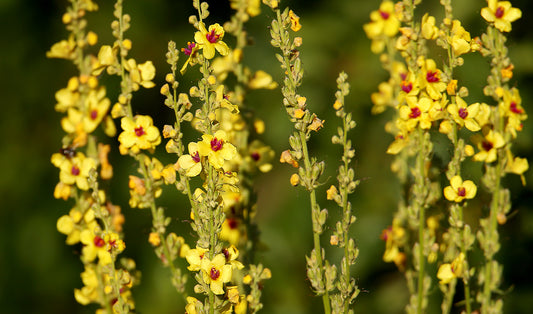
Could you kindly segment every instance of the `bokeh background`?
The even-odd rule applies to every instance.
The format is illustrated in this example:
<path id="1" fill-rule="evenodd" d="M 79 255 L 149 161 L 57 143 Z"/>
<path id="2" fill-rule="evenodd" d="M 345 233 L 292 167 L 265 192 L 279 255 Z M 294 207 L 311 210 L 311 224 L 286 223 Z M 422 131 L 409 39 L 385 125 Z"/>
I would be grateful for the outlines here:
<path id="1" fill-rule="evenodd" d="M 62 133 L 59 123 L 61 116 L 53 110 L 55 91 L 63 87 L 76 70 L 65 60 L 45 59 L 45 53 L 51 45 L 67 36 L 60 21 L 68 1 L 50 0 L 0 0 L 0 170 L 0 313 L 92 313 L 96 308 L 80 306 L 73 298 L 73 289 L 82 285 L 79 275 L 83 270 L 76 249 L 64 244 L 64 236 L 55 231 L 56 220 L 69 210 L 71 204 L 52 198 L 53 189 L 58 180 L 58 170 L 50 164 L 50 156 L 60 149 Z M 311 108 L 326 120 L 326 127 L 312 140 L 311 150 L 330 164 L 324 177 L 326 188 L 334 179 L 339 152 L 330 143 L 336 121 L 331 109 L 334 98 L 336 76 L 341 69 L 348 73 L 352 87 L 346 103 L 359 125 L 351 134 L 356 150 L 356 175 L 363 181 L 351 199 L 357 219 L 352 231 L 361 252 L 353 272 L 362 291 L 354 307 L 358 313 L 401 313 L 407 301 L 405 281 L 393 265 L 384 263 L 381 258 L 385 244 L 379 239 L 380 232 L 390 224 L 398 197 L 397 183 L 389 168 L 391 157 L 384 153 L 392 138 L 382 130 L 389 115 L 370 116 L 370 95 L 387 76 L 380 66 L 377 56 L 371 54 L 362 26 L 369 21 L 369 13 L 379 6 L 380 1 L 330 0 L 285 1 L 301 16 L 303 44 L 301 51 L 306 74 L 300 94 L 306 95 Z M 313 248 L 307 193 L 290 187 L 288 179 L 293 170 L 276 162 L 273 171 L 260 177 L 257 190 L 259 200 L 257 220 L 266 249 L 258 254 L 265 265 L 272 269 L 273 278 L 265 283 L 263 313 L 320 313 L 320 300 L 313 297 L 305 272 L 305 255 Z M 114 202 L 120 204 L 126 216 L 125 232 L 127 248 L 123 254 L 134 259 L 143 275 L 141 285 L 133 290 L 138 313 L 183 313 L 183 302 L 175 292 L 147 240 L 151 222 L 148 211 L 128 209 L 127 174 L 135 172 L 134 162 L 117 154 L 116 148 L 111 158 L 116 174 L 111 192 Z M 533 295 L 533 202 L 531 184 L 523 188 L 516 176 L 504 181 L 512 190 L 513 214 L 508 223 L 500 228 L 502 248 L 497 258 L 505 265 L 503 288 L 506 313 L 530 313 Z M 175 40 L 180 47 L 193 38 L 193 30 L 186 20 L 193 13 L 190 1 L 156 0 L 126 1 L 125 10 L 132 15 L 132 28 L 126 35 L 133 40 L 132 55 L 139 61 L 152 60 L 158 70 L 155 82 L 161 87 L 168 69 L 164 58 L 168 40 Z M 512 82 L 520 89 L 525 110 L 533 113 L 533 39 L 532 22 L 533 6 L 529 0 L 517 0 L 512 3 L 523 10 L 523 18 L 514 23 L 508 44 L 516 72 Z M 250 95 L 250 104 L 266 122 L 267 130 L 263 140 L 274 148 L 276 155 L 287 148 L 291 128 L 281 104 L 280 91 L 257 91 Z M 282 73 L 269 44 L 269 20 L 273 17 L 268 8 L 263 7 L 264 13 L 246 25 L 255 43 L 245 51 L 246 61 L 255 70 L 264 69 L 278 79 Z M 481 93 L 488 71 L 488 62 L 478 55 L 466 56 L 466 65 L 457 71 L 460 79 L 471 91 L 470 99 L 484 99 Z M 170 121 L 171 113 L 164 105 L 158 88 L 136 92 L 133 104 L 138 113 L 151 114 L 161 126 Z M 455 1 L 456 15 L 473 35 L 479 35 L 486 27 L 479 14 L 484 0 Z M 178 193 L 169 191 L 161 202 L 174 218 L 172 229 L 190 238 L 191 230 L 186 221 L 189 208 Z M 101 10 L 89 16 L 89 28 L 98 34 L 100 43 L 111 43 L 112 1 L 98 1 Z M 532 122 L 528 120 L 514 147 L 516 154 L 531 159 L 533 152 Z M 226 1 L 207 1 L 212 5 L 209 21 L 224 22 L 231 13 Z M 443 15 L 437 0 L 426 0 L 422 7 L 438 17 Z M 181 79 L 181 89 L 186 91 L 196 77 L 188 74 Z M 334 211 L 333 204 L 322 199 L 319 204 Z M 449 143 L 442 139 L 442 151 L 447 152 Z M 110 98 L 116 97 L 117 90 L 109 89 Z M 533 181 L 530 170 L 526 175 L 529 184 Z M 436 287 L 432 294 L 437 300 L 439 293 Z"/>

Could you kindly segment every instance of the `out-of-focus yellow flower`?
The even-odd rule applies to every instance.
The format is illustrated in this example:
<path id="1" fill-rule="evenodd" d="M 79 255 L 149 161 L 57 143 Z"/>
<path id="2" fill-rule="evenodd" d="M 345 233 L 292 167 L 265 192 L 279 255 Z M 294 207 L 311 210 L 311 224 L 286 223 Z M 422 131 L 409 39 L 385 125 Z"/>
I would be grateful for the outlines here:
<path id="1" fill-rule="evenodd" d="M 364 25 L 364 30 L 367 35 L 370 39 L 375 39 L 380 36 L 383 35 L 390 37 L 396 36 L 400 26 L 400 22 L 397 16 L 395 10 L 393 1 L 385 1 L 381 3 L 379 10 L 371 12 L 370 16 L 371 22 Z"/>
<path id="2" fill-rule="evenodd" d="M 442 264 L 439 268 L 437 275 L 438 279 L 440 280 L 439 284 L 443 285 L 451 282 L 455 278 L 460 278 L 463 276 L 465 260 L 465 256 L 462 252 L 451 262 L 453 263 L 448 263 Z"/>
<path id="3" fill-rule="evenodd" d="M 497 150 L 501 148 L 505 145 L 505 141 L 502 135 L 495 131 L 491 130 L 483 129 L 483 135 L 479 134 L 474 135 L 471 139 L 477 146 L 480 151 L 472 157 L 474 161 L 482 161 L 487 163 L 491 163 L 497 159 Z"/>
<path id="4" fill-rule="evenodd" d="M 272 77 L 267 73 L 265 71 L 259 70 L 260 71 L 256 71 L 250 79 L 248 83 L 248 87 L 252 89 L 273 89 L 277 87 L 278 86 L 277 82 L 273 81 Z"/>
<path id="5" fill-rule="evenodd" d="M 504 32 L 508 32 L 512 30 L 511 23 L 522 17 L 522 13 L 520 9 L 512 7 L 510 2 L 508 1 L 488 0 L 488 7 L 486 7 L 481 10 L 481 14 L 484 19 L 489 22 L 494 23 L 494 27 L 496 27 L 499 31 Z"/>
<path id="6" fill-rule="evenodd" d="M 46 52 L 46 58 L 50 58 L 74 59 L 76 56 L 75 52 L 76 44 L 73 34 L 67 40 L 63 40 L 53 45 L 50 50 Z"/>
<path id="7" fill-rule="evenodd" d="M 422 35 L 425 39 L 432 40 L 436 39 L 438 37 L 439 33 L 439 28 L 435 26 L 435 17 L 431 16 L 427 13 L 423 16 L 422 21 Z"/>
<path id="8" fill-rule="evenodd" d="M 455 56 L 459 56 L 468 52 L 471 50 L 471 38 L 470 33 L 466 31 L 459 20 L 454 20 L 452 25 L 451 36 L 448 40 L 452 47 Z"/>
<path id="9" fill-rule="evenodd" d="M 222 26 L 217 23 L 210 25 L 208 30 L 206 30 L 204 22 L 200 22 L 198 26 L 199 26 L 199 31 L 196 32 L 194 36 L 195 40 L 199 45 L 199 48 L 203 50 L 203 54 L 206 59 L 212 59 L 215 54 L 215 50 L 224 56 L 228 54 L 230 50 L 226 43 L 222 41 L 224 36 L 225 32 Z"/>
<path id="10" fill-rule="evenodd" d="M 60 181 L 67 185 L 72 185 L 76 184 L 77 187 L 82 190 L 88 190 L 89 188 L 88 180 L 90 169 L 96 169 L 96 162 L 94 159 L 87 157 L 81 152 L 77 152 L 75 156 L 71 158 L 67 158 L 58 153 L 52 156 L 52 162 L 56 167 L 60 168 Z"/>
<path id="11" fill-rule="evenodd" d="M 299 31 L 302 27 L 299 21 L 300 19 L 291 9 L 289 12 L 289 16 L 291 24 L 291 29 L 295 32 Z"/>
<path id="12" fill-rule="evenodd" d="M 477 188 L 475 184 L 471 180 L 467 180 L 463 182 L 462 178 L 459 176 L 454 176 L 450 181 L 450 186 L 444 187 L 444 195 L 447 200 L 457 202 L 461 202 L 465 199 L 470 199 L 474 198 L 477 192 Z"/>
<path id="13" fill-rule="evenodd" d="M 155 83 L 152 82 L 155 76 L 155 68 L 152 61 L 146 61 L 145 63 L 137 65 L 136 61 L 133 59 L 129 59 L 125 65 L 125 69 L 130 72 L 131 79 L 133 84 L 132 89 L 135 91 L 139 89 L 139 84 L 145 88 L 151 88 L 155 86 Z"/>

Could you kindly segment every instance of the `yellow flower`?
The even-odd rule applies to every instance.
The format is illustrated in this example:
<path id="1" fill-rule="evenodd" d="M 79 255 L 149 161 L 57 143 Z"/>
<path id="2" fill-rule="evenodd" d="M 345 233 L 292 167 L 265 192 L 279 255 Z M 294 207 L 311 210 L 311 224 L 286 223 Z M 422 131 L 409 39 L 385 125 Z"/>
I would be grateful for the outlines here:
<path id="1" fill-rule="evenodd" d="M 152 82 L 155 76 L 155 68 L 152 61 L 146 61 L 145 63 L 137 65 L 136 61 L 133 59 L 129 59 L 125 64 L 125 69 L 130 72 L 132 83 L 132 87 L 133 91 L 139 90 L 139 84 L 145 88 L 151 88 L 156 85 Z"/>
<path id="2" fill-rule="evenodd" d="M 82 190 L 89 190 L 88 180 L 90 169 L 96 169 L 96 162 L 94 159 L 86 157 L 82 152 L 78 152 L 74 157 L 70 158 L 65 157 L 60 154 L 54 154 L 52 157 L 52 162 L 55 166 L 60 168 L 60 181 L 68 185 L 72 185 L 76 184 L 77 187 Z"/>
<path id="3" fill-rule="evenodd" d="M 522 184 L 525 186 L 526 183 L 524 175 L 523 175 L 529 168 L 528 160 L 526 158 L 514 157 L 512 155 L 510 151 L 511 150 L 507 150 L 507 162 L 505 167 L 505 171 L 509 173 L 513 173 L 519 175 L 521 178 Z"/>
<path id="4" fill-rule="evenodd" d="M 452 279 L 457 278 L 461 278 L 463 275 L 465 260 L 465 256 L 462 252 L 450 263 L 446 263 L 441 265 L 438 270 L 437 276 L 440 280 L 439 284 L 443 284 L 442 285 L 450 283 Z"/>
<path id="5" fill-rule="evenodd" d="M 518 89 L 512 88 L 511 90 L 505 89 L 503 92 L 503 101 L 499 103 L 499 111 L 502 116 L 507 116 L 508 120 L 506 126 L 506 130 L 514 137 L 516 137 L 516 132 L 522 130 L 523 126 L 522 120 L 523 121 L 527 119 L 527 115 L 524 109 L 521 105 L 521 98 Z"/>
<path id="6" fill-rule="evenodd" d="M 396 36 L 400 26 L 400 21 L 399 21 L 394 8 L 394 3 L 391 1 L 385 1 L 381 3 L 379 10 L 374 11 L 370 13 L 371 22 L 364 25 L 364 30 L 367 35 L 370 39 L 376 39 L 376 37 L 383 35 L 390 37 Z"/>
<path id="7" fill-rule="evenodd" d="M 227 142 L 227 136 L 225 131 L 219 130 L 213 135 L 207 134 L 202 135 L 202 141 L 198 143 L 198 152 L 200 156 L 207 156 L 209 161 L 212 166 L 216 168 L 220 168 L 224 165 L 224 161 L 233 159 L 237 153 L 236 148 L 231 143 Z"/>
<path id="8" fill-rule="evenodd" d="M 200 47 L 199 48 L 203 49 L 203 54 L 206 59 L 212 59 L 215 54 L 215 48 L 223 57 L 229 53 L 229 48 L 226 43 L 222 41 L 225 32 L 223 28 L 217 23 L 209 26 L 209 30 L 206 30 L 204 23 L 200 21 L 199 26 L 199 31 L 196 32 L 194 36 L 196 43 L 198 43 Z"/>
<path id="9" fill-rule="evenodd" d="M 273 89 L 277 87 L 278 86 L 277 82 L 273 81 L 273 77 L 264 71 L 260 70 L 254 73 L 251 77 L 248 83 L 248 87 L 252 89 Z"/>
<path id="10" fill-rule="evenodd" d="M 183 155 L 179 157 L 178 162 L 179 166 L 186 171 L 186 175 L 190 177 L 194 177 L 200 173 L 202 169 L 201 158 L 198 152 L 198 144 L 194 142 L 190 142 L 188 146 L 189 154 Z"/>
<path id="11" fill-rule="evenodd" d="M 463 181 L 461 177 L 456 175 L 450 181 L 450 186 L 444 187 L 444 195 L 448 201 L 461 202 L 465 199 L 470 199 L 474 198 L 477 192 L 477 188 L 475 184 L 470 180 Z"/>
<path id="12" fill-rule="evenodd" d="M 415 97 L 407 97 L 407 104 L 400 107 L 399 111 L 400 117 L 405 123 L 406 131 L 411 132 L 420 122 L 420 127 L 424 129 L 430 129 L 432 121 L 429 115 L 429 111 L 433 103 L 431 99 L 424 97 L 419 100 Z"/>
<path id="13" fill-rule="evenodd" d="M 196 309 L 202 306 L 202 304 L 200 301 L 193 297 L 188 296 L 186 299 L 187 303 L 187 304 L 185 307 L 185 314 L 197 314 L 199 311 Z"/>
<path id="14" fill-rule="evenodd" d="M 451 38 L 448 38 L 448 41 L 451 45 L 455 56 L 459 56 L 470 51 L 471 49 L 471 43 L 470 45 L 471 38 L 470 33 L 465 30 L 461 25 L 461 22 L 458 20 L 454 20 L 452 26 L 451 34 Z"/>
<path id="15" fill-rule="evenodd" d="M 473 156 L 473 161 L 483 161 L 487 163 L 491 163 L 497 159 L 497 150 L 505 145 L 505 141 L 501 134 L 492 130 L 483 129 L 484 136 L 479 134 L 474 135 L 471 140 L 478 146 L 479 152 Z"/>
<path id="16" fill-rule="evenodd" d="M 66 133 L 74 133 L 80 129 L 87 133 L 92 133 L 100 123 L 107 113 L 110 106 L 110 101 L 106 96 L 106 91 L 103 86 L 96 90 L 91 90 L 88 95 L 86 101 L 87 112 L 82 112 L 72 107 L 68 109 L 68 116 L 61 120 L 61 124 Z"/>
<path id="17" fill-rule="evenodd" d="M 220 107 L 228 109 L 231 113 L 236 114 L 240 112 L 238 106 L 234 104 L 233 104 L 229 101 L 229 97 L 224 92 L 224 85 L 219 85 L 216 90 L 216 102 Z"/>
<path id="18" fill-rule="evenodd" d="M 124 131 L 119 135 L 118 139 L 120 143 L 119 149 L 121 154 L 126 154 L 130 149 L 132 153 L 137 153 L 142 149 L 154 149 L 162 141 L 157 127 L 153 126 L 152 117 L 142 115 L 138 115 L 132 118 L 124 117 L 121 120 L 121 126 Z"/>
<path id="19" fill-rule="evenodd" d="M 94 230 L 84 229 L 80 235 L 80 242 L 85 245 L 82 250 L 82 260 L 86 262 L 92 262 L 97 256 L 101 265 L 109 265 L 112 261 L 111 255 L 108 250 L 108 246 L 105 240 L 100 236 L 95 233 Z"/>
<path id="20" fill-rule="evenodd" d="M 289 16 L 291 24 L 291 29 L 295 32 L 299 31 L 302 27 L 299 21 L 300 18 L 291 10 L 289 12 Z"/>
<path id="21" fill-rule="evenodd" d="M 226 218 L 223 223 L 222 226 L 219 236 L 219 238 L 228 242 L 233 245 L 238 245 L 241 238 L 241 233 L 240 226 L 243 224 L 236 218 Z"/>
<path id="22" fill-rule="evenodd" d="M 425 59 L 427 60 L 422 60 L 421 65 L 422 69 L 421 73 L 421 77 L 419 78 L 420 86 L 421 88 L 425 88 L 428 94 L 432 99 L 437 100 L 442 97 L 442 91 L 446 90 L 447 84 L 442 81 L 441 74 L 441 70 L 437 69 L 435 61 L 431 59 Z"/>
<path id="23" fill-rule="evenodd" d="M 229 282 L 232 276 L 232 266 L 226 263 L 226 257 L 222 254 L 218 254 L 211 260 L 205 256 L 202 260 L 201 263 L 202 276 L 205 283 L 210 285 L 210 288 L 213 293 L 217 295 L 221 295 L 224 294 L 223 284 Z"/>
<path id="24" fill-rule="evenodd" d="M 423 16 L 422 21 L 422 36 L 426 39 L 431 40 L 429 39 L 433 40 L 437 38 L 439 34 L 439 29 L 435 25 L 435 17 L 431 16 L 427 13 Z"/>
<path id="25" fill-rule="evenodd" d="M 82 281 L 85 286 L 80 289 L 74 289 L 74 295 L 77 302 L 83 305 L 86 305 L 95 301 L 98 300 L 99 294 L 99 289 L 98 291 L 99 284 L 99 280 L 93 265 L 89 265 L 91 266 L 86 266 L 85 271 L 81 275 Z"/>
<path id="26" fill-rule="evenodd" d="M 406 232 L 404 228 L 400 226 L 400 221 L 397 219 L 393 219 L 393 225 L 382 231 L 380 238 L 386 241 L 386 247 L 385 251 L 383 255 L 383 260 L 386 262 L 394 262 L 401 271 L 404 268 L 405 256 L 404 252 L 400 252 L 400 247 L 404 244 L 406 236 Z"/>
<path id="27" fill-rule="evenodd" d="M 207 256 L 205 255 L 209 250 L 197 246 L 195 249 L 189 249 L 185 257 L 187 261 L 190 265 L 187 268 L 188 270 L 193 271 L 197 271 L 201 269 L 202 262 L 204 258 L 207 259 Z"/>
<path id="28" fill-rule="evenodd" d="M 46 52 L 46 58 L 53 58 L 74 59 L 76 56 L 76 44 L 73 34 L 67 40 L 63 40 L 53 45 L 50 50 Z"/>
<path id="29" fill-rule="evenodd" d="M 456 96 L 456 104 L 451 104 L 447 107 L 447 111 L 451 114 L 455 122 L 461 127 L 466 126 L 467 129 L 473 132 L 479 131 L 481 128 L 475 118 L 479 110 L 480 103 L 476 103 L 469 106 L 466 103 L 460 96 Z"/>
<path id="30" fill-rule="evenodd" d="M 522 13 L 520 9 L 511 7 L 511 3 L 507 1 L 488 0 L 488 7 L 482 8 L 481 13 L 482 17 L 487 21 L 493 23 L 496 28 L 502 32 L 507 32 L 511 31 L 511 23 L 522 17 Z"/>

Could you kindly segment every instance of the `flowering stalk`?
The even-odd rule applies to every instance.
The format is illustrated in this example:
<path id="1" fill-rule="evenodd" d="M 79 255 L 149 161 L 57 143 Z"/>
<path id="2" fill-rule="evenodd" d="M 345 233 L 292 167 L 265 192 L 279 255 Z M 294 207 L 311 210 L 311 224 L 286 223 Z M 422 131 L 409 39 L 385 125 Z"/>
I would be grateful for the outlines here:
<path id="1" fill-rule="evenodd" d="M 350 313 L 350 305 L 358 295 L 360 291 L 355 283 L 355 279 L 350 276 L 350 267 L 354 265 L 359 252 L 355 245 L 354 239 L 349 237 L 350 226 L 356 221 L 356 217 L 352 215 L 351 203 L 348 200 L 349 195 L 353 193 L 355 189 L 359 184 L 359 180 L 354 179 L 355 174 L 350 165 L 355 153 L 350 140 L 348 138 L 348 133 L 351 129 L 355 128 L 356 124 L 352 119 L 352 115 L 344 110 L 344 98 L 348 95 L 350 86 L 346 81 L 348 76 L 342 71 L 337 79 L 337 84 L 338 90 L 335 95 L 336 100 L 333 106 L 336 111 L 336 115 L 342 119 L 342 128 L 339 128 L 338 135 L 332 136 L 332 143 L 341 145 L 343 148 L 342 163 L 339 167 L 337 177 L 339 189 L 332 185 L 327 192 L 327 200 L 334 200 L 341 209 L 341 219 L 336 223 L 336 227 L 334 232 L 330 239 L 330 244 L 344 248 L 344 256 L 342 257 L 340 266 L 341 272 L 336 284 L 339 293 L 332 295 L 331 300 L 332 309 L 334 313 Z"/>
<path id="2" fill-rule="evenodd" d="M 333 289 L 333 285 L 336 269 L 325 261 L 323 250 L 320 243 L 320 236 L 323 232 L 328 210 L 320 210 L 316 197 L 316 188 L 319 184 L 318 180 L 324 169 L 324 162 L 311 158 L 307 145 L 312 131 L 318 131 L 323 125 L 323 121 L 307 109 L 306 98 L 297 94 L 297 89 L 300 85 L 303 75 L 298 48 L 301 44 L 301 38 L 297 37 L 291 40 L 288 30 L 289 26 L 295 32 L 300 29 L 299 19 L 293 12 L 287 8 L 282 13 L 278 7 L 277 1 L 272 1 L 270 5 L 276 14 L 276 19 L 272 21 L 271 28 L 272 45 L 280 49 L 282 53 L 276 55 L 281 64 L 281 68 L 285 71 L 284 86 L 282 87 L 283 103 L 291 121 L 295 126 L 295 131 L 289 140 L 292 150 L 283 152 L 280 161 L 289 163 L 300 170 L 291 179 L 291 184 L 296 185 L 300 182 L 309 191 L 312 223 L 314 248 L 307 260 L 307 273 L 316 294 L 322 296 L 324 311 L 329 314 L 331 310 L 329 291 Z M 298 160 L 303 159 L 304 166 L 299 166 Z"/>
<path id="3" fill-rule="evenodd" d="M 66 134 L 63 139 L 63 149 L 52 156 L 52 163 L 60 169 L 59 181 L 53 196 L 67 200 L 74 197 L 76 205 L 68 214 L 59 218 L 57 225 L 59 231 L 67 235 L 67 244 L 72 245 L 78 243 L 82 244 L 81 260 L 86 268 L 81 277 L 85 286 L 74 291 L 75 298 L 81 304 L 98 303 L 106 312 L 127 313 L 135 308 L 129 288 L 138 280 L 129 273 L 134 271 L 134 261 L 123 259 L 122 270 L 116 267 L 117 256 L 126 248 L 121 233 L 124 220 L 119 207 L 112 204 L 107 199 L 105 191 L 99 189 L 99 181 L 112 179 L 113 171 L 107 157 L 110 147 L 98 142 L 97 136 L 93 133 L 98 126 L 102 125 L 106 134 L 112 137 L 116 131 L 107 113 L 110 103 L 104 87 L 98 85 L 99 63 L 96 57 L 86 52 L 90 47 L 96 45 L 98 37 L 93 31 L 86 32 L 87 22 L 84 18 L 87 11 L 97 11 L 98 6 L 90 1 L 73 1 L 63 16 L 63 22 L 71 33 L 69 38 L 53 45 L 46 57 L 71 60 L 78 67 L 79 75 L 70 79 L 67 88 L 61 90 L 56 93 L 57 104 L 55 110 L 68 113 L 60 122 Z"/>
<path id="4" fill-rule="evenodd" d="M 517 131 L 522 131 L 522 122 L 527 116 L 520 104 L 521 100 L 516 88 L 509 88 L 507 83 L 512 76 L 513 67 L 507 55 L 507 50 L 505 46 L 506 36 L 502 33 L 511 31 L 511 23 L 521 17 L 521 10 L 513 8 L 509 2 L 490 0 L 486 8 L 482 9 L 481 14 L 486 21 L 490 23 L 487 29 L 487 33 L 482 35 L 483 48 L 481 52 L 485 56 L 491 57 L 491 73 L 484 91 L 486 95 L 491 97 L 498 103 L 497 107 L 492 107 L 491 114 L 492 128 L 484 128 L 483 137 L 472 138 L 478 145 L 480 152 L 473 156 L 475 161 L 485 161 L 485 172 L 482 181 L 492 195 L 489 216 L 480 220 L 481 229 L 477 234 L 480 245 L 484 252 L 486 262 L 478 279 L 483 285 L 483 291 L 479 292 L 477 298 L 481 305 L 481 313 L 494 313 L 502 311 L 503 303 L 501 299 L 493 300 L 491 295 L 498 290 L 501 279 L 502 267 L 494 258 L 500 247 L 497 226 L 506 222 L 506 215 L 510 210 L 510 200 L 509 190 L 502 187 L 501 180 L 507 172 L 519 174 L 524 182 L 523 173 L 529 168 L 526 159 L 514 157 L 511 152 L 511 142 L 517 135 Z"/>

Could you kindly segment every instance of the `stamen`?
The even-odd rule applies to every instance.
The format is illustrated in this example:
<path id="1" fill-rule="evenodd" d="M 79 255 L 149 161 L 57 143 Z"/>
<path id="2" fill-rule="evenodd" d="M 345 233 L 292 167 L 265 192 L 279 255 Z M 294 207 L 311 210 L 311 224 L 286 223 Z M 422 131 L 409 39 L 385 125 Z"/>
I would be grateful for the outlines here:
<path id="1" fill-rule="evenodd" d="M 441 81 L 440 80 L 438 76 L 438 72 L 436 71 L 428 71 L 426 75 L 426 79 L 429 83 L 433 83 Z"/>
<path id="2" fill-rule="evenodd" d="M 421 114 L 421 112 L 419 108 L 417 107 L 413 107 L 412 109 L 411 107 L 411 112 L 409 116 L 411 118 L 416 118 L 420 116 Z"/>
<path id="3" fill-rule="evenodd" d="M 212 280 L 216 280 L 218 279 L 220 275 L 220 271 L 218 270 L 214 267 L 212 267 L 210 271 L 210 277 Z"/>
<path id="4" fill-rule="evenodd" d="M 499 19 L 502 18 L 505 12 L 505 9 L 501 6 L 499 6 L 496 11 L 495 13 L 495 17 Z"/>
<path id="5" fill-rule="evenodd" d="M 206 39 L 211 43 L 216 43 L 218 40 L 220 36 L 218 33 L 217 35 L 214 28 L 210 33 L 206 34 Z"/>
<path id="6" fill-rule="evenodd" d="M 136 135 L 137 136 L 139 137 L 145 134 L 145 132 L 142 126 L 140 126 L 136 128 L 135 127 L 134 131 Z"/>
<path id="7" fill-rule="evenodd" d="M 467 109 L 463 108 L 460 108 L 458 112 L 458 114 L 462 119 L 466 119 L 468 115 L 468 113 Z"/>
<path id="8" fill-rule="evenodd" d="M 78 176 L 80 173 L 80 169 L 76 166 L 72 166 L 71 170 L 71 174 L 75 176 Z"/>
<path id="9" fill-rule="evenodd" d="M 217 151 L 221 149 L 222 149 L 223 144 L 223 140 L 218 140 L 216 137 L 212 139 L 210 143 L 211 147 L 212 150 L 216 152 Z"/>

